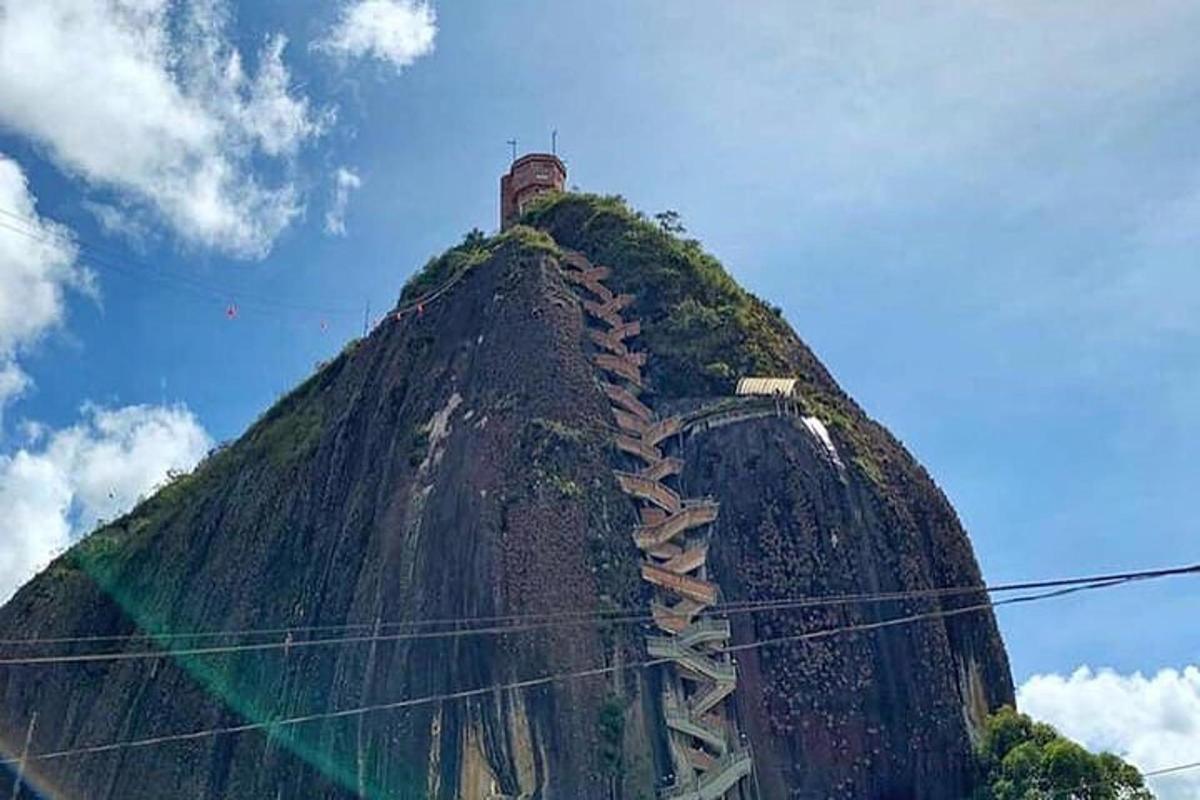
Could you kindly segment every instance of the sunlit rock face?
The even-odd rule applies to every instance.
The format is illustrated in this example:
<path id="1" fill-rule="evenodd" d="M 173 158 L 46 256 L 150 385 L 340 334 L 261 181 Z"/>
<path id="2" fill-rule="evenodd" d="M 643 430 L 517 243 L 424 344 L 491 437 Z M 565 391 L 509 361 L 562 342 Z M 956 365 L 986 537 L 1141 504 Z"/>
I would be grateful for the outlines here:
<path id="1" fill-rule="evenodd" d="M 246 724 L 262 728 L 28 763 L 26 775 L 45 795 L 78 798 L 597 798 L 652 798 L 672 769 L 658 671 L 635 666 L 646 659 L 643 623 L 561 624 L 479 635 L 413 637 L 412 621 L 649 609 L 650 593 L 639 573 L 635 508 L 612 474 L 625 456 L 612 445 L 612 408 L 597 378 L 587 313 L 563 269 L 567 249 L 611 268 L 608 285 L 635 298 L 627 313 L 642 323 L 629 348 L 647 354 L 641 400 L 661 417 L 727 407 L 740 375 L 783 375 L 800 379 L 790 409 L 687 428 L 663 445 L 684 463 L 675 485 L 684 496 L 712 496 L 721 506 L 711 531 L 710 572 L 724 603 L 974 585 L 981 579 L 967 538 L 945 498 L 906 451 L 852 402 L 780 317 L 736 286 L 710 256 L 642 221 L 614 200 L 568 195 L 544 201 L 501 237 L 469 239 L 414 279 L 397 310 L 270 410 L 240 438 L 57 561 L 0 610 L 0 638 L 147 635 L 100 645 L 3 646 L 6 654 L 153 650 L 154 635 L 270 628 L 285 633 L 173 641 L 177 649 L 287 640 L 289 647 L 82 663 L 0 666 L 0 743 L 19 755 L 33 712 L 39 714 L 29 751 L 35 754 Z M 730 614 L 734 645 L 787 639 L 737 653 L 739 683 L 729 702 L 756 769 L 730 796 L 774 798 L 930 798 L 958 800 L 971 790 L 971 728 L 987 710 L 1013 700 L 1007 661 L 991 614 L 977 613 L 816 640 L 796 640 L 805 633 L 979 601 L 973 596 Z M 327 714 L 613 666 L 594 676 L 341 716 Z M 347 635 L 353 642 L 308 644 Z"/>

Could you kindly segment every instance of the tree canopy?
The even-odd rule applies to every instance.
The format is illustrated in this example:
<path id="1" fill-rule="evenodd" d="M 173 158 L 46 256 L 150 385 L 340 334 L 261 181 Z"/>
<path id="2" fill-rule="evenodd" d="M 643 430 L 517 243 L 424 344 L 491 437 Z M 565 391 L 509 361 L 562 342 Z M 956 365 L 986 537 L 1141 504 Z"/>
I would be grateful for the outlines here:
<path id="1" fill-rule="evenodd" d="M 1004 708 L 989 718 L 977 748 L 978 757 L 983 774 L 982 786 L 974 800 L 1153 800 L 1154 796 L 1146 787 L 1137 769 L 1111 753 L 1093 754 L 1078 744 L 1064 737 L 1050 725 L 1037 722 L 1011 708 Z"/>

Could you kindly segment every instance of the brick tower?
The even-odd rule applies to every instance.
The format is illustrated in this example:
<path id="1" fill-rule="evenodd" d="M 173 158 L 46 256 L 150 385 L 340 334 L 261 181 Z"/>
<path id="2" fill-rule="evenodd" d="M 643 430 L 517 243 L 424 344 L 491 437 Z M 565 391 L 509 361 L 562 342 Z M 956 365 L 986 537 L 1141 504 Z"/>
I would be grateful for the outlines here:
<path id="1" fill-rule="evenodd" d="M 522 213 L 533 198 L 551 191 L 563 191 L 566 179 L 566 167 L 556 155 L 543 153 L 532 153 L 522 156 L 513 162 L 508 173 L 501 177 L 501 228 L 507 228 Z"/>

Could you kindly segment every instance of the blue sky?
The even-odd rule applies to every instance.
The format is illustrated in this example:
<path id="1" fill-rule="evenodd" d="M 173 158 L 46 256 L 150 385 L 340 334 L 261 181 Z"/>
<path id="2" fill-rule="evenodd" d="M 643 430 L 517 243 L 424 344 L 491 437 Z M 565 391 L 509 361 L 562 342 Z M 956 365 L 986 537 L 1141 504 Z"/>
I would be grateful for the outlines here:
<path id="1" fill-rule="evenodd" d="M 554 128 L 574 186 L 622 195 L 648 213 L 671 207 L 746 287 L 778 305 L 848 391 L 909 446 L 955 502 L 990 582 L 1197 561 L 1192 505 L 1200 446 L 1200 83 L 1200 8 L 1193 3 L 887 2 L 440 2 L 428 7 L 398 0 L 287 2 L 47 0 L 0 23 L 0 151 L 10 168 L 0 201 L 36 200 L 38 231 L 77 242 L 30 255 L 31 239 L 0 227 L 0 269 L 52 290 L 60 301 L 0 310 L 0 376 L 24 375 L 0 407 L 0 510 L 48 532 L 0 571 L 8 581 L 199 454 L 209 443 L 235 437 L 274 400 L 361 329 L 363 308 L 389 308 L 406 277 L 472 227 L 496 227 L 497 185 L 514 135 L 523 149 L 544 149 Z M 1000 615 L 1017 681 L 1089 667 L 1115 669 L 1133 704 L 1197 702 L 1198 716 L 1188 731 L 1145 729 L 1109 746 L 1150 754 L 1200 748 L 1200 677 L 1182 671 L 1200 661 L 1194 629 L 1200 594 L 1186 580 L 1006 611 Z M 1051 687 L 1058 700 L 1095 695 L 1098 673 Z M 327 222 L 342 174 L 345 231 Z M 1080 738 L 1111 736 L 1058 716 Z M 126 51 L 139 69 L 109 68 Z"/>

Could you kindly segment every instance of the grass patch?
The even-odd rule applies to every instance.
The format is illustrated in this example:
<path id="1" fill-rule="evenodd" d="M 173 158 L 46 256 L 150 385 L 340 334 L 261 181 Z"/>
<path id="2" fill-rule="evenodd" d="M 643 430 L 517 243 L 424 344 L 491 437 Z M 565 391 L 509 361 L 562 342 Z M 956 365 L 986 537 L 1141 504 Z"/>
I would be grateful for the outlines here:
<path id="1" fill-rule="evenodd" d="M 324 419 L 323 409 L 319 403 L 306 403 L 257 430 L 248 445 L 263 454 L 274 468 L 283 469 L 299 460 L 312 451 L 321 437 Z"/>
<path id="2" fill-rule="evenodd" d="M 399 299 L 400 303 L 410 302 L 433 291 L 455 279 L 464 272 L 486 261 L 491 255 L 497 243 L 497 237 L 488 237 L 480 230 L 474 229 L 465 235 L 463 241 L 440 255 L 430 259 L 419 272 L 410 279 L 402 289 Z"/>
<path id="3" fill-rule="evenodd" d="M 637 296 L 636 313 L 643 322 L 642 346 L 654 354 L 650 367 L 656 393 L 668 397 L 730 394 L 738 377 L 753 374 L 791 374 L 789 354 L 796 341 L 784 322 L 765 305 L 738 286 L 715 258 L 704 252 L 697 240 L 680 238 L 627 207 L 621 198 L 573 194 L 539 197 L 522 221 L 545 231 L 564 246 L 583 251 L 596 262 L 613 267 L 610 287 Z"/>

